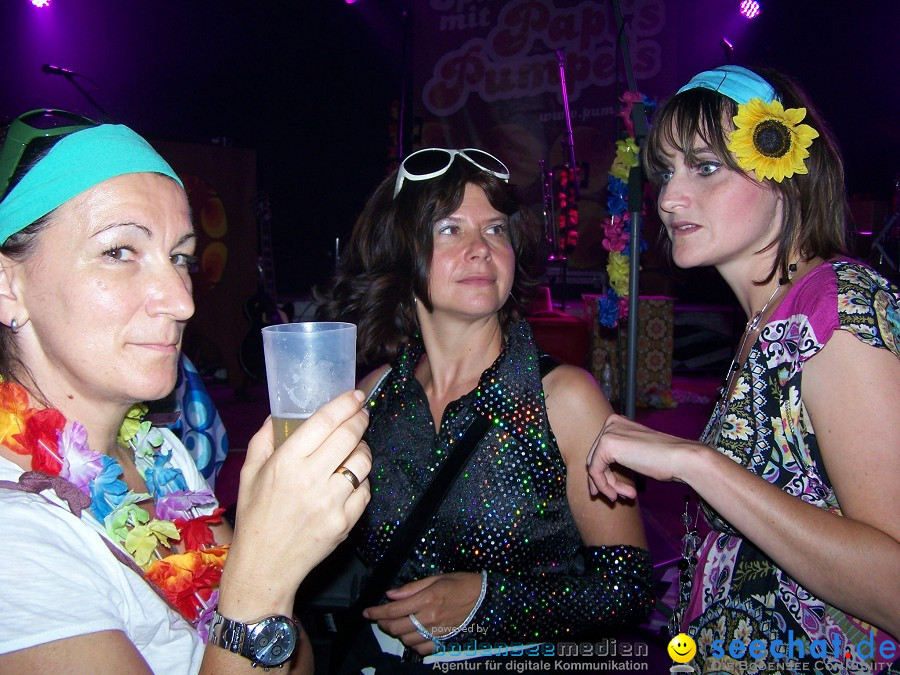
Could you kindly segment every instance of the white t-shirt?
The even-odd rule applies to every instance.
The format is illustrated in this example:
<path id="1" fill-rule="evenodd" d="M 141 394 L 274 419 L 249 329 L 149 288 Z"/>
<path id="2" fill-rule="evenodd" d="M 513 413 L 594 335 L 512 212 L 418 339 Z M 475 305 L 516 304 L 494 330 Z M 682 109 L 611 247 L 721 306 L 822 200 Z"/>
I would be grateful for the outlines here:
<path id="1" fill-rule="evenodd" d="M 65 638 L 108 630 L 121 630 L 132 641 L 155 673 L 197 673 L 202 659 L 204 644 L 192 626 L 160 598 L 147 582 L 115 557 L 98 534 L 105 529 L 86 509 L 78 519 L 51 490 L 38 495 L 0 487 L 0 653 L 10 652 Z M 174 435 L 163 428 L 167 446 L 172 450 L 172 465 L 181 470 L 190 489 L 195 490 L 208 487 L 187 452 Z M 17 481 L 23 470 L 0 456 L 0 480 Z M 48 503 L 44 496 L 63 507 Z"/>

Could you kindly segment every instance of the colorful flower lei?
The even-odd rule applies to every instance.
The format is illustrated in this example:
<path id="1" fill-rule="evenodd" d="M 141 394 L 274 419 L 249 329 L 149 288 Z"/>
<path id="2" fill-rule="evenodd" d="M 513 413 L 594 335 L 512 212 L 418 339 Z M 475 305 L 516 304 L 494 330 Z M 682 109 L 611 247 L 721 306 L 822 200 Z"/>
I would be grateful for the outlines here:
<path id="1" fill-rule="evenodd" d="M 205 639 L 218 597 L 218 587 L 229 546 L 216 546 L 210 526 L 221 522 L 224 509 L 216 508 L 210 515 L 199 515 L 197 509 L 215 504 L 215 497 L 209 489 L 190 491 L 181 471 L 170 464 L 171 452 L 165 452 L 163 433 L 143 419 L 148 409 L 139 403 L 130 410 L 120 430 L 118 441 L 133 450 L 137 469 L 146 483 L 149 493 L 136 494 L 121 480 L 122 468 L 114 458 L 91 450 L 88 446 L 86 429 L 78 422 L 69 423 L 57 409 L 30 409 L 27 390 L 15 383 L 0 382 L 0 443 L 19 454 L 32 456 L 32 470 L 66 479 L 91 499 L 90 512 L 104 527 L 110 539 L 124 548 L 144 572 L 147 580 L 155 585 Z M 138 503 L 153 498 L 157 518 L 152 518 Z M 173 553 L 163 558 L 156 550 L 159 544 L 171 548 Z"/>
<path id="2" fill-rule="evenodd" d="M 779 182 L 794 175 L 809 173 L 804 161 L 809 155 L 808 148 L 819 134 L 813 127 L 800 123 L 806 115 L 806 108 L 784 109 L 780 101 L 774 100 L 768 104 L 757 97 L 738 107 L 738 114 L 734 117 L 735 129 L 731 134 L 728 148 L 735 154 L 738 164 L 746 171 L 755 171 L 758 182 L 768 178 Z"/>
<path id="3" fill-rule="evenodd" d="M 609 172 L 607 208 L 609 215 L 603 221 L 604 237 L 602 245 L 608 253 L 607 268 L 609 287 L 606 293 L 598 299 L 598 320 L 601 326 L 612 328 L 617 327 L 619 319 L 628 316 L 628 295 L 630 271 L 630 215 L 628 211 L 628 177 L 631 169 L 639 164 L 639 149 L 635 141 L 631 112 L 635 103 L 642 102 L 650 109 L 656 104 L 638 92 L 626 92 L 620 99 L 624 105 L 618 115 L 624 119 L 627 137 L 616 142 L 616 154 Z M 642 240 L 640 246 L 641 253 L 647 248 L 647 244 Z"/>

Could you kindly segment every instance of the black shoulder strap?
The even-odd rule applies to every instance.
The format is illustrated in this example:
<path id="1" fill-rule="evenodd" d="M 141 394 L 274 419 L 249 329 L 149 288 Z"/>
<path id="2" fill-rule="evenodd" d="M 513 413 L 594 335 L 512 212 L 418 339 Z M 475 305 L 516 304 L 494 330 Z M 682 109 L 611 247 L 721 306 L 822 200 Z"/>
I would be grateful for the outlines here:
<path id="1" fill-rule="evenodd" d="M 417 503 L 392 540 L 385 554 L 375 566 L 361 594 L 357 604 L 360 609 L 372 606 L 378 602 L 399 570 L 418 537 L 424 532 L 426 526 L 458 477 L 469 456 L 491 426 L 491 421 L 484 413 L 476 413 L 476 417 L 460 440 L 454 447 Z"/>
<path id="2" fill-rule="evenodd" d="M 456 480 L 471 453 L 484 436 L 491 425 L 490 419 L 484 413 L 479 413 L 451 452 L 392 540 L 386 552 L 375 566 L 364 587 L 357 602 L 360 609 L 374 605 L 380 600 L 388 585 L 399 571 L 408 554 Z M 542 379 L 561 364 L 558 360 L 544 352 L 539 355 L 539 368 Z M 384 378 L 383 377 L 372 391 L 376 392 Z"/>
<path id="3" fill-rule="evenodd" d="M 546 353 L 541 353 L 539 356 L 539 368 L 541 379 L 545 378 L 552 371 L 562 363 L 560 361 Z"/>

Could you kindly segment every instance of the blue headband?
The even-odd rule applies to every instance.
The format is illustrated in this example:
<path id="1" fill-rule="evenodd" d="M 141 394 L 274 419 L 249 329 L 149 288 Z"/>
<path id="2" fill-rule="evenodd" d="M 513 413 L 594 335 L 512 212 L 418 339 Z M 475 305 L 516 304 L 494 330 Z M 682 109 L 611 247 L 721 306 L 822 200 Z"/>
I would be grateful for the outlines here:
<path id="1" fill-rule="evenodd" d="M 8 238 L 49 213 L 77 195 L 106 180 L 124 174 L 150 172 L 166 175 L 184 187 L 177 175 L 165 161 L 143 138 L 127 127 L 120 125 L 101 125 L 72 133 L 58 141 L 45 156 L 32 167 L 0 203 L 0 245 L 4 245 Z"/>
<path id="2" fill-rule="evenodd" d="M 705 88 L 719 93 L 733 100 L 739 104 L 744 104 L 755 98 L 761 99 L 766 103 L 770 103 L 774 100 L 780 100 L 774 89 L 764 78 L 749 70 L 740 66 L 726 65 L 697 74 L 686 84 L 677 93 L 697 88 Z"/>

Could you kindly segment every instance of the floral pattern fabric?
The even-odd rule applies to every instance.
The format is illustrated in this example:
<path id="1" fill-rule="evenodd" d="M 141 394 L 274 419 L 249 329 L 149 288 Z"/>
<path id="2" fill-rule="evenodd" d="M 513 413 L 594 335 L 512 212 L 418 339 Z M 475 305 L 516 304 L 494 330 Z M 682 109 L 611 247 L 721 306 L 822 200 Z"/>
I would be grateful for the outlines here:
<path id="1" fill-rule="evenodd" d="M 836 330 L 846 330 L 871 347 L 888 350 L 900 359 L 900 290 L 869 267 L 844 259 L 821 265 L 797 282 L 763 328 L 740 373 L 728 404 L 710 420 L 701 440 L 770 483 L 801 500 L 841 516 L 841 509 L 821 456 L 814 429 L 803 402 L 803 365 L 821 350 Z M 690 600 L 684 616 L 684 630 L 697 640 L 699 672 L 710 674 L 765 671 L 765 661 L 756 662 L 757 670 L 745 670 L 755 660 L 747 655 L 743 664 L 729 656 L 728 646 L 735 638 L 747 645 L 753 640 L 788 642 L 788 635 L 793 637 L 792 661 L 769 658 L 769 665 L 779 664 L 780 672 L 879 672 L 900 673 L 900 658 L 891 664 L 856 652 L 856 646 L 872 643 L 876 657 L 881 643 L 894 638 L 813 596 L 712 510 L 703 505 L 712 530 L 698 550 L 698 563 Z M 822 641 L 828 642 L 827 657 L 821 658 Z M 834 643 L 841 645 L 839 658 L 833 658 Z"/>

